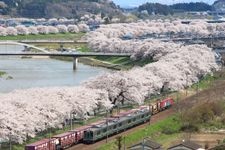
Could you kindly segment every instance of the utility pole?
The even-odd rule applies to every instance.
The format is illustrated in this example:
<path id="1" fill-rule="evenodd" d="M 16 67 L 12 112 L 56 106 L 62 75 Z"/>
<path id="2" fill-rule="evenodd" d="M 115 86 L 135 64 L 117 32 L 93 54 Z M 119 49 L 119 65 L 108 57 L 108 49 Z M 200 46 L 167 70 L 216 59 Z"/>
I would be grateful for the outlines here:
<path id="1" fill-rule="evenodd" d="M 108 143 L 108 110 L 106 110 L 106 143 Z"/>
<path id="2" fill-rule="evenodd" d="M 186 73 L 186 97 L 188 94 L 188 75 Z"/>
<path id="3" fill-rule="evenodd" d="M 12 135 L 10 130 L 9 144 L 11 144 L 9 146 L 9 150 L 12 150 Z"/>
<path id="4" fill-rule="evenodd" d="M 49 150 L 51 150 L 51 127 L 49 125 Z"/>
<path id="5" fill-rule="evenodd" d="M 150 126 L 151 114 L 152 114 L 151 111 L 151 105 L 149 101 L 149 116 L 150 116 L 149 120 L 149 124 Z"/>
<path id="6" fill-rule="evenodd" d="M 196 96 L 197 94 L 196 103 L 198 101 L 199 97 L 199 83 L 200 81 L 197 82 L 196 91 Z M 200 79 L 199 78 L 199 80 L 200 80 Z"/>
<path id="7" fill-rule="evenodd" d="M 71 110 L 70 117 L 70 130 L 72 130 L 73 126 L 73 125 L 72 112 Z"/>
<path id="8" fill-rule="evenodd" d="M 126 144 L 125 141 L 126 143 L 125 139 L 125 135 L 124 137 L 124 150 L 126 150 Z"/>

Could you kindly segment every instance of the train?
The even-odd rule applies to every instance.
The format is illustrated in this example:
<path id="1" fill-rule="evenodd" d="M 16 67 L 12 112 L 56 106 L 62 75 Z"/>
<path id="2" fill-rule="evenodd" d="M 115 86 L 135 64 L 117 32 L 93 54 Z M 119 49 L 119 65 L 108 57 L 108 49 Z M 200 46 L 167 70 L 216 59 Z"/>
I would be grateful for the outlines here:
<path id="1" fill-rule="evenodd" d="M 119 113 L 119 114 L 112 116 L 91 124 L 79 127 L 74 130 L 68 131 L 64 133 L 57 135 L 52 136 L 51 138 L 43 139 L 34 143 L 25 146 L 25 150 L 63 150 L 73 146 L 74 145 L 79 143 L 90 144 L 94 143 L 110 136 L 115 135 L 126 130 L 134 127 L 144 123 L 150 121 L 152 115 L 154 115 L 164 110 L 169 108 L 174 105 L 174 100 L 171 98 L 167 98 L 162 100 L 158 100 L 148 106 L 141 106 L 135 109 L 132 109 L 128 111 Z"/>

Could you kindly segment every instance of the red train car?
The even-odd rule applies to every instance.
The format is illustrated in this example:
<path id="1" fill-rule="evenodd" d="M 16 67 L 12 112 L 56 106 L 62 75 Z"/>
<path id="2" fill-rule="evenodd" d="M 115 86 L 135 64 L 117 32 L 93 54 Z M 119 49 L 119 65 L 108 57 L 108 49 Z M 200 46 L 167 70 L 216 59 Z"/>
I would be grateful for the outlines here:
<path id="1" fill-rule="evenodd" d="M 58 140 L 56 139 L 43 139 L 43 140 L 30 144 L 25 146 L 25 150 L 56 150 L 56 145 L 58 144 Z"/>
<path id="2" fill-rule="evenodd" d="M 60 147 L 60 149 L 64 149 L 69 147 L 76 143 L 76 133 L 74 132 L 65 132 L 65 133 L 53 136 L 52 138 L 58 139 L 59 143 L 58 143 L 57 147 Z"/>
<path id="3" fill-rule="evenodd" d="M 174 104 L 174 100 L 171 98 L 165 98 L 167 99 L 159 100 L 156 102 L 152 104 L 151 105 L 151 110 L 152 114 L 155 114 L 159 112 L 164 110 L 165 109 L 169 108 L 170 107 Z"/>
<path id="4" fill-rule="evenodd" d="M 166 109 L 174 104 L 174 100 L 172 98 L 169 98 L 165 99 L 161 101 L 160 102 L 160 109 L 162 110 Z"/>
<path id="5" fill-rule="evenodd" d="M 76 130 L 69 131 L 76 134 L 75 143 L 81 142 L 83 139 L 84 135 L 84 131 L 89 129 L 91 126 L 89 125 L 85 125 L 87 126 L 83 126 L 75 129 Z"/>

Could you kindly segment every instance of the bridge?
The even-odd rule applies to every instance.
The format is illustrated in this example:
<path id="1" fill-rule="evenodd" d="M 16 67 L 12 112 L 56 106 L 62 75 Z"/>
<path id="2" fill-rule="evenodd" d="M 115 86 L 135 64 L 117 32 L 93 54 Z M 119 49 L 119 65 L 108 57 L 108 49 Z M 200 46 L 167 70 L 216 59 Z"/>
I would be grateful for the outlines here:
<path id="1" fill-rule="evenodd" d="M 85 57 L 102 56 L 119 57 L 129 57 L 133 54 L 125 53 L 80 53 L 76 52 L 70 53 L 49 53 L 51 52 L 45 53 L 24 53 L 20 52 L 22 53 L 0 53 L 0 56 L 50 56 L 55 57 L 53 56 L 66 57 L 72 57 L 73 59 L 73 70 L 76 70 L 78 61 L 78 59 L 76 58 L 81 57 Z"/>
<path id="2" fill-rule="evenodd" d="M 128 53 L 93 53 L 95 52 L 89 53 L 71 52 L 70 53 L 66 52 L 58 53 L 60 52 L 54 53 L 52 53 L 47 50 L 43 48 L 36 47 L 36 46 L 24 43 L 21 43 L 13 41 L 0 41 L 0 45 L 17 45 L 24 46 L 26 48 L 32 48 L 40 51 L 42 51 L 38 53 L 32 52 L 21 52 L 17 53 L 11 52 L 13 53 L 9 53 L 3 52 L 5 53 L 0 53 L 0 56 L 50 56 L 55 57 L 53 56 L 62 57 L 72 57 L 73 59 L 73 69 L 76 70 L 77 66 L 77 62 L 78 62 L 77 58 L 80 57 L 86 57 L 101 56 L 118 57 L 129 57 L 132 55 Z"/>

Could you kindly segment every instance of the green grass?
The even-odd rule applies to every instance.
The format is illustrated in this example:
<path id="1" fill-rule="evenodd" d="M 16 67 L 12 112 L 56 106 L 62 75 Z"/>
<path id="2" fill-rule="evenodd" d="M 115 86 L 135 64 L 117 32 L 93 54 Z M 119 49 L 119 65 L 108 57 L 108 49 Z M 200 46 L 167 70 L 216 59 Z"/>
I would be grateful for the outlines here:
<path id="1" fill-rule="evenodd" d="M 128 147 L 139 142 L 141 142 L 144 137 L 149 137 L 153 140 L 162 144 L 164 144 L 161 142 L 165 142 L 168 145 L 169 142 L 171 142 L 171 140 L 176 140 L 181 135 L 180 131 L 181 123 L 177 116 L 174 115 L 174 116 L 169 117 L 152 125 L 148 126 L 144 127 L 146 128 L 139 129 L 125 136 L 125 139 L 126 147 Z M 97 150 L 112 150 L 117 148 L 116 144 L 116 140 L 113 140 L 106 144 L 104 144 Z"/>
<path id="2" fill-rule="evenodd" d="M 86 33 L 80 33 L 72 34 L 74 33 L 69 33 L 61 34 L 63 33 L 59 33 L 57 34 L 49 34 L 43 35 L 45 34 L 31 35 L 25 35 L 9 36 L 4 36 L 6 37 L 1 36 L 0 39 L 1 40 L 49 40 L 47 39 L 54 40 L 78 40 Z"/>
<path id="3" fill-rule="evenodd" d="M 219 77 L 208 75 L 206 75 L 206 76 L 202 78 L 199 82 L 192 85 L 191 88 L 193 89 L 197 89 L 198 88 L 203 90 L 208 88 L 212 85 L 213 81 L 217 80 L 218 78 Z"/>
<path id="4" fill-rule="evenodd" d="M 130 69 L 135 66 L 143 66 L 147 64 L 152 63 L 152 60 L 132 60 L 128 57 L 110 57 L 102 56 L 98 56 L 93 58 L 101 61 L 104 61 L 109 63 L 121 66 L 124 69 Z"/>
<path id="5" fill-rule="evenodd" d="M 0 78 L 5 75 L 6 75 L 6 72 L 2 71 L 0 71 Z"/>

